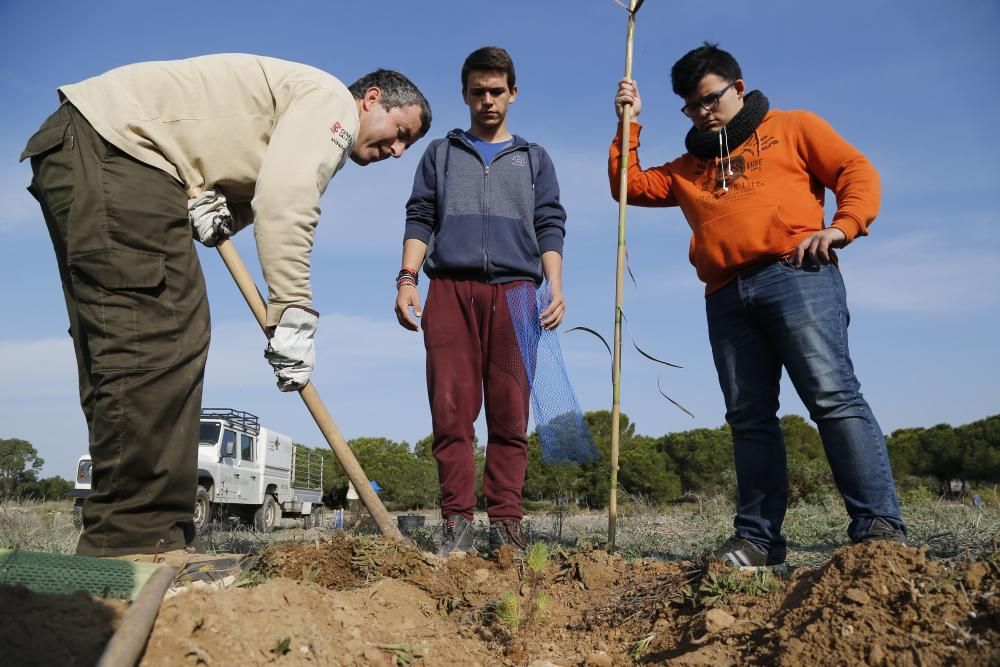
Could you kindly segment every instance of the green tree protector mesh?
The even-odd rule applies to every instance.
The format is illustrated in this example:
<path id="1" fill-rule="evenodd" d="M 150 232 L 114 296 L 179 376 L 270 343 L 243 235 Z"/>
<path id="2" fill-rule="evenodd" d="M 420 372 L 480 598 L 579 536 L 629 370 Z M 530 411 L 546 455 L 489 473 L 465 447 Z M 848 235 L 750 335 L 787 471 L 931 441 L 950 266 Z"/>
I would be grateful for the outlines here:
<path id="1" fill-rule="evenodd" d="M 1 549 L 0 554 L 0 585 L 22 585 L 37 593 L 68 594 L 83 590 L 96 597 L 134 600 L 146 582 L 159 565 L 103 558 Z"/>

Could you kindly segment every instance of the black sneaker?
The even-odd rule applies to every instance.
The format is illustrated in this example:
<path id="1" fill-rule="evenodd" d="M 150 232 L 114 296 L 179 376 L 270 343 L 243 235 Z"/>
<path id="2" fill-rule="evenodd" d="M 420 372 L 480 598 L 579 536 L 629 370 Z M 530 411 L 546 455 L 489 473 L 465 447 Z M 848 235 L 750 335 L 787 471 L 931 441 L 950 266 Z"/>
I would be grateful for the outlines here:
<path id="1" fill-rule="evenodd" d="M 475 555 L 474 540 L 474 524 L 461 515 L 450 515 L 442 524 L 442 541 L 437 553 L 440 557 L 446 557 L 452 553 L 460 551 Z"/>
<path id="2" fill-rule="evenodd" d="M 886 520 L 880 517 L 876 517 L 872 522 L 868 530 L 865 535 L 856 541 L 856 543 L 864 543 L 876 541 L 891 541 L 906 545 L 906 536 L 904 532 L 896 528 Z"/>
<path id="3" fill-rule="evenodd" d="M 737 568 L 742 571 L 770 570 L 776 573 L 781 573 L 787 571 L 784 559 L 773 556 L 761 547 L 744 538 L 733 536 L 713 552 L 712 557 L 716 560 Z"/>
<path id="4" fill-rule="evenodd" d="M 489 529 L 489 551 L 494 554 L 500 550 L 504 545 L 508 545 L 517 550 L 526 550 L 528 545 L 521 522 L 516 520 L 502 520 L 491 523 Z"/>

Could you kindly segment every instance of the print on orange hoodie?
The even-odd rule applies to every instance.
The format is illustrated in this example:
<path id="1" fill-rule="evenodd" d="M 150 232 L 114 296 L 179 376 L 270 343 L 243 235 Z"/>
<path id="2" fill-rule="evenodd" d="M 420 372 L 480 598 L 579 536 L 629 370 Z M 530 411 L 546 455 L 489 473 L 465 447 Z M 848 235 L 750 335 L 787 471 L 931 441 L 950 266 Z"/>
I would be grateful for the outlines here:
<path id="1" fill-rule="evenodd" d="M 880 189 L 878 173 L 865 156 L 838 135 L 828 123 L 812 112 L 769 110 L 753 134 L 723 157 L 705 161 L 687 153 L 661 166 L 643 170 L 638 159 L 640 124 L 631 124 L 628 175 L 628 204 L 649 207 L 680 206 L 692 230 L 689 257 L 709 295 L 749 268 L 788 256 L 801 241 L 824 228 L 823 204 L 826 188 L 833 190 L 837 199 L 837 211 L 830 225 L 841 230 L 849 241 L 866 234 L 879 209 Z M 610 147 L 608 169 L 612 195 L 618 201 L 621 146 L 621 125 Z"/>

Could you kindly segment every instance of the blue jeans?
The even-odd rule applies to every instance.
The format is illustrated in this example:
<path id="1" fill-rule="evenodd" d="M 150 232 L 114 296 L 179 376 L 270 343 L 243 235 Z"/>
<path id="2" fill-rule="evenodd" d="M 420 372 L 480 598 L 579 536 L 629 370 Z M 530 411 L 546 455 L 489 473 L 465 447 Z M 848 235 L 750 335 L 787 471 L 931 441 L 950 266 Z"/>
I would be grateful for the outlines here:
<path id="1" fill-rule="evenodd" d="M 779 383 L 783 366 L 817 427 L 835 480 L 851 520 L 847 531 L 853 542 L 864 537 L 877 516 L 905 533 L 884 437 L 862 393 L 849 355 L 847 330 L 850 319 L 842 277 L 836 265 L 795 267 L 784 259 L 745 273 L 705 299 L 712 350 L 727 409 L 726 419 L 732 430 L 739 503 L 734 524 L 737 535 L 755 543 L 782 558 L 787 547 L 781 532 L 788 496 L 786 451 L 777 411 L 779 406 Z"/>

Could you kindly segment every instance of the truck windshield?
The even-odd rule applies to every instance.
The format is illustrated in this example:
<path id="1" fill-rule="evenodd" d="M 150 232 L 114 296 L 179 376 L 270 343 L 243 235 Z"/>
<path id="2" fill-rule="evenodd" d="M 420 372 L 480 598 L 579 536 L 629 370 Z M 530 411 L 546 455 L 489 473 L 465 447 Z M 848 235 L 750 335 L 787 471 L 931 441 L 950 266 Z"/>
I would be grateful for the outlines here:
<path id="1" fill-rule="evenodd" d="M 199 442 L 199 446 L 215 446 L 218 442 L 222 425 L 218 422 L 206 422 L 204 421 L 200 423 Z"/>

